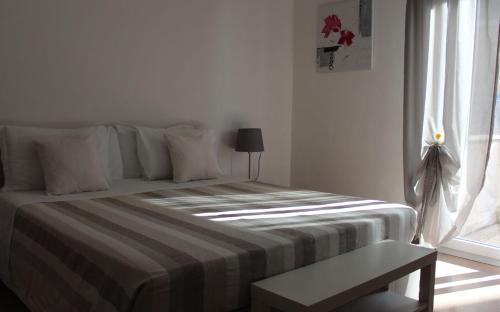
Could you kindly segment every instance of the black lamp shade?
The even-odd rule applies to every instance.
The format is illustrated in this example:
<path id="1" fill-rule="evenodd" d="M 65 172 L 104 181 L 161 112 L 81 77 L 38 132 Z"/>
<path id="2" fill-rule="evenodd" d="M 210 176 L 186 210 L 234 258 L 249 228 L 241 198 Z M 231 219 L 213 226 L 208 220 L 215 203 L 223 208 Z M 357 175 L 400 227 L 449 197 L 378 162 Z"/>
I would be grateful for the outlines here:
<path id="1" fill-rule="evenodd" d="M 264 147 L 263 143 L 262 132 L 260 128 L 242 128 L 238 130 L 236 146 L 235 150 L 239 152 L 260 152 L 264 151 Z"/>

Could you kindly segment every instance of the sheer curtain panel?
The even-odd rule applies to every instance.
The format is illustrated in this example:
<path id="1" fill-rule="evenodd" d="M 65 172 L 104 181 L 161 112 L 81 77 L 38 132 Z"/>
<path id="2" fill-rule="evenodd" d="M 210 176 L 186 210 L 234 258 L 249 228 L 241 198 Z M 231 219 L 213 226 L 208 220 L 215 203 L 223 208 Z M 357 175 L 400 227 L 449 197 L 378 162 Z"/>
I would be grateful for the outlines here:
<path id="1" fill-rule="evenodd" d="M 425 242 L 437 246 L 457 235 L 467 219 L 476 198 L 483 187 L 492 135 L 497 51 L 500 9 L 500 0 L 408 0 L 406 16 L 404 119 L 404 155 L 405 195 L 407 203 L 416 208 L 420 215 L 419 230 Z"/>

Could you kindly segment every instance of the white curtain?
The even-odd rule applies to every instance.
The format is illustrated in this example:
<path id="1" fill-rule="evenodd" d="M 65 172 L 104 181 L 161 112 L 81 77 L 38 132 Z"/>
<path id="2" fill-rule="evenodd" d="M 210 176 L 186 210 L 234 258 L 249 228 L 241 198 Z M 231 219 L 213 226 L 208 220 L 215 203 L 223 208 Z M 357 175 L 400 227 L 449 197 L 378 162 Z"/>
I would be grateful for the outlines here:
<path id="1" fill-rule="evenodd" d="M 404 138 L 405 170 L 405 193 L 408 204 L 413 205 L 422 217 L 422 236 L 427 243 L 436 246 L 456 236 L 461 230 L 484 183 L 492 134 L 496 77 L 496 69 L 500 8 L 500 0 L 408 0 L 407 7 L 405 65 L 405 130 Z M 435 138 L 437 133 L 443 136 L 439 139 Z"/>

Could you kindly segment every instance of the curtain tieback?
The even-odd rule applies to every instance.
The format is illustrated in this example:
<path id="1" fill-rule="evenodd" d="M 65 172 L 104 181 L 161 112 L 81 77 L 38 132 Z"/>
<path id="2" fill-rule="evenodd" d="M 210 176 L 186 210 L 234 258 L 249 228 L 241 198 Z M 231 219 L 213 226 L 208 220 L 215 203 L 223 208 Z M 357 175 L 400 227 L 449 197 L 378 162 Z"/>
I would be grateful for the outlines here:
<path id="1" fill-rule="evenodd" d="M 420 238 L 425 224 L 425 219 L 427 211 L 437 205 L 441 193 L 444 185 L 449 183 L 452 181 L 447 181 L 460 167 L 453 159 L 444 145 L 438 144 L 431 144 L 428 148 L 414 178 L 414 185 L 416 185 L 417 201 L 417 208 L 420 207 L 418 211 L 417 229 L 415 239 Z M 451 168 L 453 172 L 448 172 Z"/>

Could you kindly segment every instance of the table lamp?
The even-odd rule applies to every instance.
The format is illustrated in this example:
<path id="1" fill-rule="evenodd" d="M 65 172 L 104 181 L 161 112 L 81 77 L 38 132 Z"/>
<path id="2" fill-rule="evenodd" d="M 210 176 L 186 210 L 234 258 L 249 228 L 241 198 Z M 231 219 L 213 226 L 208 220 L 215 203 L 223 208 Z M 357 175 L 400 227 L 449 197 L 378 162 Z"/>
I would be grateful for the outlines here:
<path id="1" fill-rule="evenodd" d="M 237 137 L 236 148 L 234 149 L 238 152 L 247 152 L 249 156 L 248 165 L 248 178 L 251 179 L 251 153 L 256 152 L 260 152 L 259 159 L 259 172 L 256 179 L 257 179 L 260 172 L 260 158 L 264 149 L 262 134 L 261 128 L 241 128 L 238 130 Z"/>

